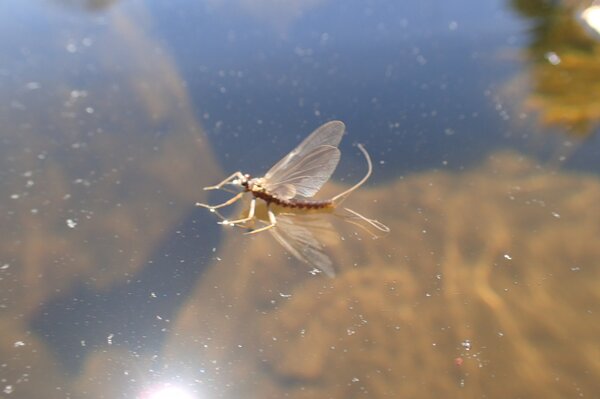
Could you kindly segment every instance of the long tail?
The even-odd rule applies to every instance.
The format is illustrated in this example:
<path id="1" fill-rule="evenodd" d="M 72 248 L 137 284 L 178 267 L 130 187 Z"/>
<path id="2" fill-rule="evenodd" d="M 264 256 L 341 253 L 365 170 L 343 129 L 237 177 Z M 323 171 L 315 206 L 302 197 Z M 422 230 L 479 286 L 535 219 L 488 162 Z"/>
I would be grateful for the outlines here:
<path id="1" fill-rule="evenodd" d="M 378 230 L 384 233 L 388 233 L 391 231 L 389 227 L 375 219 L 371 219 L 366 217 L 363 215 L 359 214 L 359 213 L 348 208 L 343 209 L 350 213 L 355 217 L 366 222 Z"/>
<path id="2" fill-rule="evenodd" d="M 335 205 L 341 204 L 348 196 L 350 194 L 364 184 L 370 176 L 372 172 L 372 163 L 370 157 L 368 153 L 362 144 L 357 144 L 358 147 L 365 157 L 367 163 L 368 169 L 366 174 L 360 181 L 350 188 L 343 192 L 333 197 L 332 200 Z"/>

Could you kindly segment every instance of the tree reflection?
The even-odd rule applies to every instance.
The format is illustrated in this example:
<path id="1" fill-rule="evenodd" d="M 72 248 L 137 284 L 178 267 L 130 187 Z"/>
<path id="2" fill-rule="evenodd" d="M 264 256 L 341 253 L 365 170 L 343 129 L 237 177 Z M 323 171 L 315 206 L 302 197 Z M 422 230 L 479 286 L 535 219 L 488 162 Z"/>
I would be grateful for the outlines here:
<path id="1" fill-rule="evenodd" d="M 600 90 L 600 82 L 597 77 L 600 76 L 600 43 L 593 38 L 577 20 L 579 2 L 551 2 L 540 0 L 512 0 L 512 6 L 523 16 L 534 21 L 531 31 L 531 42 L 526 51 L 527 58 L 531 63 L 530 77 L 532 90 L 526 101 L 526 106 L 540 112 L 541 123 L 547 126 L 565 127 L 575 135 L 585 137 L 591 134 L 600 119 L 600 102 L 597 94 Z"/>

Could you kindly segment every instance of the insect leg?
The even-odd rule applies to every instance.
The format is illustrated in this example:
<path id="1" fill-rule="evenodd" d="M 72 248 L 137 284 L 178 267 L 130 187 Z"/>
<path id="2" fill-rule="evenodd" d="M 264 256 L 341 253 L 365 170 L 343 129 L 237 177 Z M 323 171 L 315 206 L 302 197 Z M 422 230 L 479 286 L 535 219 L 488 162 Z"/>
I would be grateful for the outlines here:
<path id="1" fill-rule="evenodd" d="M 230 205 L 239 200 L 246 193 L 244 192 L 240 192 L 235 196 L 231 198 L 227 201 L 223 203 L 216 205 L 210 205 L 202 203 L 198 203 L 198 202 L 194 205 L 202 207 L 209 209 L 212 213 L 216 209 Z"/>
<path id="2" fill-rule="evenodd" d="M 272 210 L 268 207 L 268 213 L 270 224 L 267 225 L 252 231 L 251 231 L 244 234 L 255 234 L 272 228 L 276 226 L 277 222 L 275 215 Z"/>
<path id="3" fill-rule="evenodd" d="M 204 187 L 203 189 L 206 190 L 212 190 L 219 189 L 226 184 L 230 182 L 236 178 L 240 180 L 244 180 L 244 175 L 239 171 L 237 171 L 216 185 Z"/>
<path id="4" fill-rule="evenodd" d="M 239 219 L 230 221 L 226 220 L 219 222 L 219 224 L 228 225 L 233 225 L 245 223 L 253 219 L 255 214 L 256 198 L 253 198 L 251 201 L 249 210 L 248 215 L 244 218 Z"/>

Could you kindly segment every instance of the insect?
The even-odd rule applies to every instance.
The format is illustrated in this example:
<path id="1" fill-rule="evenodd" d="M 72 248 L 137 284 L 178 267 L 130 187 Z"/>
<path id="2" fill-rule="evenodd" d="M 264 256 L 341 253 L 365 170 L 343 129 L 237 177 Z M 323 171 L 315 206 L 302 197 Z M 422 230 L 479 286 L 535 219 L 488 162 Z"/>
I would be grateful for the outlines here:
<path id="1" fill-rule="evenodd" d="M 337 166 L 341 154 L 338 147 L 345 129 L 344 123 L 340 121 L 331 121 L 319 127 L 276 164 L 262 177 L 253 177 L 238 171 L 214 186 L 205 187 L 204 191 L 222 189 L 229 191 L 226 186 L 236 186 L 243 190 L 222 204 L 212 205 L 199 203 L 195 205 L 207 208 L 221 218 L 220 224 L 245 227 L 248 223 L 259 220 L 266 225 L 252 230 L 247 234 L 255 234 L 269 229 L 279 243 L 298 259 L 315 266 L 329 274 L 333 274 L 329 259 L 322 251 L 322 247 L 310 232 L 316 228 L 325 228 L 324 224 L 315 219 L 315 214 L 328 212 L 336 214 L 355 224 L 365 222 L 385 234 L 391 230 L 379 221 L 365 217 L 357 212 L 340 205 L 350 194 L 366 182 L 372 172 L 372 162 L 365 148 L 359 143 L 358 147 L 365 157 L 368 168 L 366 175 L 355 185 L 329 199 L 317 200 L 311 199 L 329 179 Z M 250 193 L 252 197 L 246 216 L 235 220 L 228 220 L 219 213 L 218 209 L 231 205 L 243 197 L 245 193 Z M 257 218 L 257 200 L 263 201 L 266 207 L 266 219 Z"/>

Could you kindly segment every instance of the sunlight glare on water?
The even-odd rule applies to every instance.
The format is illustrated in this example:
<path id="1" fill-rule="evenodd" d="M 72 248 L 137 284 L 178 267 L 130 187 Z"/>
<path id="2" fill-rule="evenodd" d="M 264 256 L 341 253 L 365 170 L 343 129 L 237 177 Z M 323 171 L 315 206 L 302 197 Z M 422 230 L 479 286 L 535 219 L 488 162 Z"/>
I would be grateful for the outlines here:
<path id="1" fill-rule="evenodd" d="M 140 399 L 207 399 L 207 398 L 196 395 L 193 394 L 184 388 L 174 385 L 169 384 L 165 384 L 148 389 L 145 393 L 140 396 Z"/>

